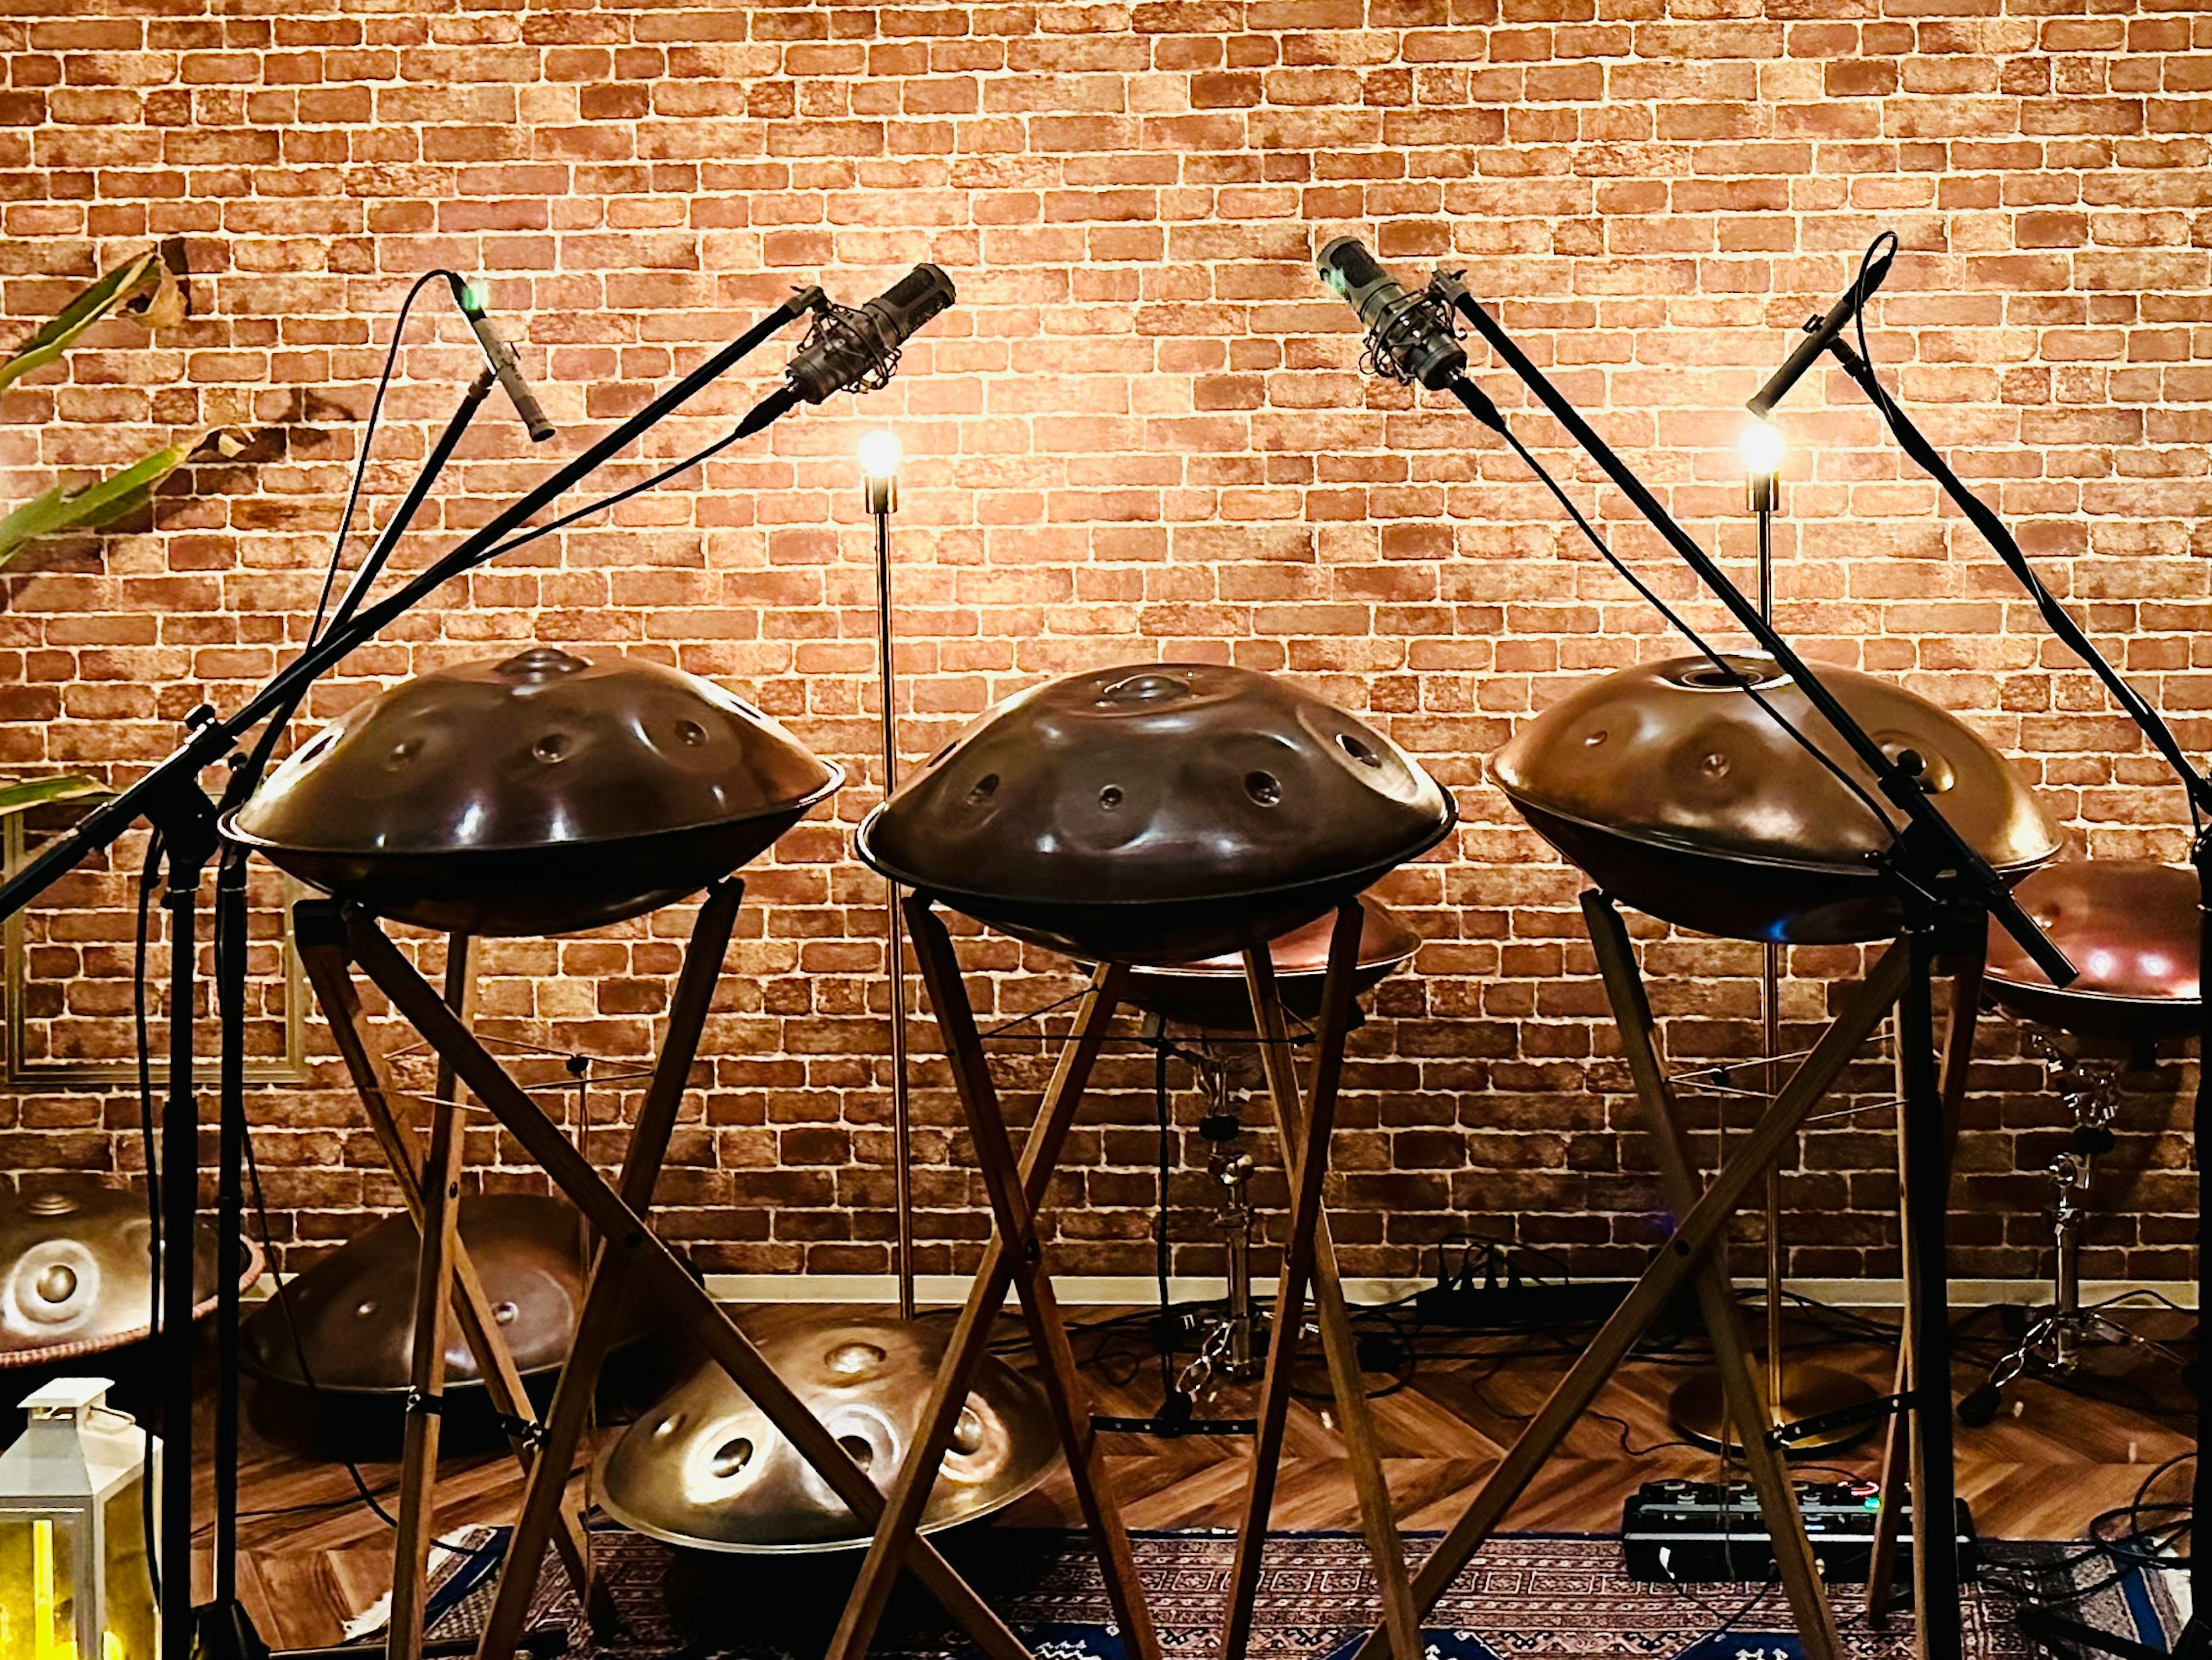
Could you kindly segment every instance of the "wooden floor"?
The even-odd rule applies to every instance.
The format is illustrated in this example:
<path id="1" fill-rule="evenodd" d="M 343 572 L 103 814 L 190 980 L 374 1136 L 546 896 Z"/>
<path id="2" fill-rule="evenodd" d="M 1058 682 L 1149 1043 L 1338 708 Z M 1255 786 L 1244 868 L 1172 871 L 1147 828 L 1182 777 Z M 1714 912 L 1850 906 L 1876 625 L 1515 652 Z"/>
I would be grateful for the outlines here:
<path id="1" fill-rule="evenodd" d="M 2095 1512 L 2128 1502 L 2153 1467 L 2187 1448 L 2190 1400 L 2171 1366 L 2131 1349 L 2094 1352 L 2094 1402 L 2036 1382 L 2016 1386 L 2009 1409 L 1987 1429 L 1960 1431 L 1960 1485 L 1984 1534 L 2010 1538 L 2075 1538 Z M 388 1589 L 389 1529 L 357 1501 L 344 1467 L 288 1452 L 255 1428 L 251 1408 L 242 1500 L 240 1592 L 264 1638 L 276 1646 L 303 1646 L 334 1641 L 343 1620 L 375 1602 Z M 1443 1529 L 1572 1358 L 1564 1349 L 1536 1353 L 1527 1340 L 1460 1337 L 1429 1330 L 1412 1376 L 1374 1403 L 1390 1488 L 1407 1529 Z M 1718 1472 L 1714 1455 L 1675 1443 L 1667 1403 L 1673 1390 L 1698 1370 L 1694 1344 L 1677 1353 L 1636 1359 L 1621 1371 L 1510 1516 L 1510 1529 L 1612 1532 L 1626 1495 L 1641 1481 L 1674 1475 L 1709 1479 Z M 1235 1523 L 1248 1454 L 1242 1441 L 1115 1436 L 1107 1444 L 1128 1523 L 1138 1528 L 1228 1527 Z M 1353 1526 L 1350 1483 L 1325 1401 L 1301 1399 L 1294 1411 L 1273 1525 L 1287 1531 Z M 1077 1340 L 1102 1413 L 1147 1414 L 1159 1401 L 1157 1365 L 1125 1327 L 1119 1335 L 1084 1333 Z M 438 1521 L 446 1529 L 508 1519 L 518 1497 L 513 1464 L 502 1453 L 451 1457 L 443 1468 Z M 1798 1333 L 1790 1351 L 1888 1387 L 1893 1352 L 1878 1342 L 1839 1340 L 1833 1329 Z M 1076 1522 L 1064 1475 L 1004 1514 L 1004 1525 L 1073 1525 Z M 1826 1456 L 1811 1474 L 1873 1471 L 1874 1442 Z M 373 1490 L 389 1490 L 395 1467 L 381 1461 L 360 1467 Z M 1971 1350 L 1996 1348 L 1994 1320 L 1970 1323 Z M 1956 1385 L 1964 1392 L 1983 1375 L 1962 1353 Z M 754 1310 L 744 1320 L 757 1328 L 792 1317 L 790 1310 Z M 1203 1409 L 1224 1415 L 1243 1408 L 1231 1389 Z M 2174 1318 L 2129 1316 L 2137 1330 Z M 1396 1373 L 1370 1378 L 1378 1390 Z"/>

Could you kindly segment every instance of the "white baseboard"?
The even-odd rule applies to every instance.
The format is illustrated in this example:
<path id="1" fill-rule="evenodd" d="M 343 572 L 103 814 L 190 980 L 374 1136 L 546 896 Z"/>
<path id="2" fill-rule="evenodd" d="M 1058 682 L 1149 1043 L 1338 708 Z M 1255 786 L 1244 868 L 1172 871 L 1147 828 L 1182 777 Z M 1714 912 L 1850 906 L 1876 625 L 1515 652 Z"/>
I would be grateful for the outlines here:
<path id="1" fill-rule="evenodd" d="M 890 1275 L 714 1274 L 707 1276 L 707 1286 L 719 1300 L 734 1303 L 827 1303 L 891 1304 L 896 1300 L 896 1280 Z M 1147 1306 L 1157 1300 L 1156 1281 L 1143 1275 L 1054 1275 L 1054 1287 L 1060 1302 L 1071 1306 Z M 1903 1281 L 1895 1278 L 1790 1280 L 1786 1288 L 1814 1300 L 1838 1306 L 1882 1309 L 1903 1306 Z M 2049 1301 L 2051 1289 L 2045 1280 L 1960 1280 L 1951 1281 L 1951 1301 L 1960 1310 L 1995 1304 L 2034 1304 Z M 2191 1281 L 2084 1281 L 2081 1294 L 2086 1304 L 2123 1297 L 2166 1299 L 2189 1310 L 2196 1306 L 2196 1286 Z M 1425 1287 L 1427 1280 L 1352 1277 L 1344 1282 L 1348 1302 L 1372 1305 L 1400 1300 Z M 916 1299 L 927 1305 L 963 1302 L 970 1282 L 965 1276 L 922 1275 L 916 1280 Z M 1169 1284 L 1171 1301 L 1217 1299 L 1224 1293 L 1218 1279 L 1175 1278 Z M 1274 1280 L 1258 1278 L 1253 1288 L 1257 1295 L 1272 1295 Z M 1763 1279 L 1743 1278 L 1739 1286 L 1755 1291 L 1764 1286 Z"/>

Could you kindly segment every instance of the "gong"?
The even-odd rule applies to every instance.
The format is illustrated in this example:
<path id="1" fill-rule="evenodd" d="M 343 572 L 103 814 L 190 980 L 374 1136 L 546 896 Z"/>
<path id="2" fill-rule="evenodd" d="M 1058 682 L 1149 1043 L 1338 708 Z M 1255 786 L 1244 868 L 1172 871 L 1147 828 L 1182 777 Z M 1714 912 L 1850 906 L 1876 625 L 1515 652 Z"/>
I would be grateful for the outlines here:
<path id="1" fill-rule="evenodd" d="M 1364 722 L 1280 678 L 1218 664 L 1138 665 L 1064 676 L 1010 699 L 972 725 L 863 822 L 860 856 L 881 873 L 1014 936 L 1091 960 L 1172 964 L 1243 950 L 1298 928 L 1441 841 L 1456 821 L 1452 799 L 1397 745 Z"/>
<path id="2" fill-rule="evenodd" d="M 679 900 L 752 860 L 843 781 L 840 769 L 816 757 L 761 711 L 700 678 L 641 660 L 592 660 L 539 647 L 507 659 L 438 670 L 386 690 L 313 736 L 225 824 L 226 833 L 312 886 L 386 918 L 474 936 L 556 934 L 608 925 Z"/>
<path id="3" fill-rule="evenodd" d="M 1893 885 L 1876 866 L 1905 820 L 1831 725 L 1770 658 L 1736 654 L 1719 666 L 1699 655 L 1640 665 L 1581 687 L 1524 726 L 1493 758 L 1494 778 L 1528 824 L 1607 893 L 1648 915 L 1717 937 L 1808 944 L 1867 941 L 1894 935 L 1904 918 Z M 1951 714 L 1898 685 L 1850 669 L 1817 664 L 1820 681 L 1887 755 L 1915 763 L 1923 790 L 1960 835 L 2006 880 L 2016 880 L 2057 853 L 2061 838 L 2004 756 Z M 1749 684 L 1819 752 L 1816 759 L 1743 689 Z M 1838 780 L 1832 766 L 1857 783 L 1865 801 Z"/>

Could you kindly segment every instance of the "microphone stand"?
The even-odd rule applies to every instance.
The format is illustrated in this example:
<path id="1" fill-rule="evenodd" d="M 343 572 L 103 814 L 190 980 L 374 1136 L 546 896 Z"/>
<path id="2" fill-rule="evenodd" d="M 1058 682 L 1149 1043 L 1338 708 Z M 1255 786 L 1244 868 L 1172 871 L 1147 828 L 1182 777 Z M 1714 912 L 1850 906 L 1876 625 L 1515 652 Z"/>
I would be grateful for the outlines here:
<path id="1" fill-rule="evenodd" d="M 2205 1454 L 2212 1438 L 2212 1392 L 2207 1389 L 2203 1348 L 2207 1310 L 2212 1310 L 2212 1253 L 2203 1237 L 2212 1213 L 2212 1172 L 2206 1152 L 2212 1141 L 2212 774 L 2191 760 L 2166 718 L 2133 688 L 2063 608 L 2034 570 L 2004 523 L 1966 484 L 1887 392 L 1863 356 L 1838 337 L 1826 350 L 1878 410 L 1905 454 L 1929 475 L 1979 532 L 2026 591 L 2052 631 L 2097 677 L 2173 770 L 2197 820 L 2189 857 L 2199 884 L 2200 970 L 2199 1076 L 2192 1104 L 2191 1134 L 2197 1167 L 2198 1239 L 2197 1266 L 2199 1356 L 2197 1365 L 2196 1462 L 2191 1494 L 2193 1517 L 2212 1519 L 2212 1461 Z M 2187 1570 L 2191 1610 L 2172 1653 L 2197 1660 L 2212 1654 L 2212 1539 L 2189 1552 Z M 2028 1633 L 2134 1660 L 2154 1652 L 2139 1644 L 2030 1604 L 2022 1613 Z"/>
<path id="2" fill-rule="evenodd" d="M 219 1243 L 218 1381 L 215 1602 L 196 1611 L 191 1593 L 193 1458 L 192 1333 L 194 1234 L 198 1219 L 198 1110 L 194 1066 L 198 886 L 220 844 L 219 818 L 249 795 L 288 719 L 318 678 L 434 590 L 494 556 L 510 533 L 799 315 L 828 304 L 820 289 L 799 290 L 386 599 L 357 610 L 361 599 L 489 388 L 472 385 L 326 630 L 228 718 L 204 703 L 185 718 L 186 739 L 137 783 L 110 797 L 0 885 L 0 920 L 19 913 L 61 878 L 144 818 L 162 838 L 164 907 L 170 915 L 170 1028 L 159 1170 L 147 1176 L 162 1216 L 158 1346 L 166 1468 L 159 1525 L 161 1660 L 257 1660 L 267 1651 L 236 1599 L 235 1554 L 239 1292 L 242 1269 L 244 1105 L 245 852 L 226 848 L 219 866 L 216 932 L 221 1057 L 218 1214 L 225 1231 Z M 204 769 L 227 761 L 234 769 L 217 801 L 198 781 Z M 244 736 L 264 719 L 271 722 L 251 757 L 233 754 Z"/>
<path id="3" fill-rule="evenodd" d="M 1962 1660 L 1960 1570 L 1950 1522 L 1955 1509 L 1949 1381 L 1951 1371 L 1945 1235 L 1948 1221 L 1944 1113 L 1934 1052 L 1933 976 L 1938 955 L 1957 944 L 1978 946 L 1993 915 L 2055 984 L 2063 987 L 2077 976 L 2074 967 L 2026 914 L 2003 883 L 1925 796 L 1916 773 L 1888 756 L 1760 613 L 1455 277 L 1438 272 L 1434 287 L 1547 408 L 1836 732 L 1907 822 L 1893 850 L 1880 860 L 1903 905 L 1910 970 L 1899 1012 L 1905 1110 L 1902 1154 L 1909 1340 L 1914 1363 L 1913 1387 L 1897 1405 L 1913 1412 L 1912 1489 L 1917 1517 L 1913 1572 L 1920 1660 Z M 1449 387 L 1479 420 L 1503 430 L 1503 419 L 1462 374 Z"/>

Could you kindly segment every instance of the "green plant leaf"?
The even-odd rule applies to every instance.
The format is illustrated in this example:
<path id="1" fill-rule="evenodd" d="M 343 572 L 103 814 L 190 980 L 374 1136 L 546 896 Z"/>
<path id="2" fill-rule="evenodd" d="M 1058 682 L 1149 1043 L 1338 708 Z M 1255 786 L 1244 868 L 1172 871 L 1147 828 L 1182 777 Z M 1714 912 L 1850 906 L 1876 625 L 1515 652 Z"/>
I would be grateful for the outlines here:
<path id="1" fill-rule="evenodd" d="M 181 315 L 180 304 L 167 303 L 175 283 L 157 250 L 151 250 L 108 271 L 88 286 L 0 366 L 0 392 L 22 376 L 56 360 L 87 331 L 114 310 L 141 294 L 150 291 L 149 327 L 172 321 Z"/>
<path id="2" fill-rule="evenodd" d="M 46 778 L 0 781 L 0 818 L 19 813 L 46 804 L 107 794 L 106 787 L 90 776 L 71 774 Z"/>
<path id="3" fill-rule="evenodd" d="M 4 564 L 29 539 L 67 529 L 93 529 L 112 522 L 146 502 L 156 485 L 198 447 L 200 439 L 155 451 L 115 473 L 86 483 L 65 483 L 0 518 L 0 564 Z"/>

